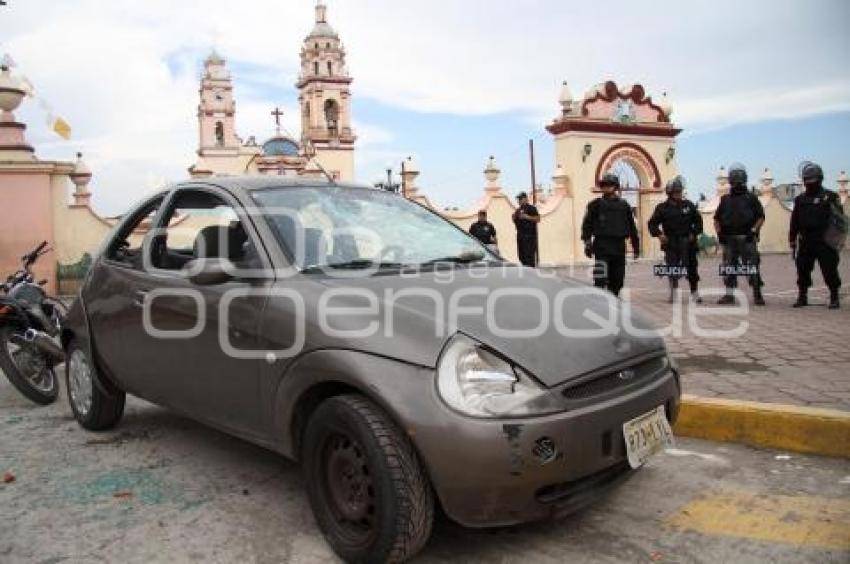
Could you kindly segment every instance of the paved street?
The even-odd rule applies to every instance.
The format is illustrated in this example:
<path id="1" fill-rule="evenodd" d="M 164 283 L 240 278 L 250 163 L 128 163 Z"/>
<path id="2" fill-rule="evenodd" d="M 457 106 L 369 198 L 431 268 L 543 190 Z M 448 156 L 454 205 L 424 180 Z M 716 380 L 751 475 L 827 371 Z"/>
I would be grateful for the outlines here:
<path id="1" fill-rule="evenodd" d="M 72 419 L 65 400 L 45 409 L 32 406 L 4 381 L 0 383 L 0 471 L 11 470 L 17 479 L 0 487 L 0 562 L 33 562 L 323 562 L 336 561 L 315 526 L 297 467 L 276 455 L 134 399 L 123 422 L 115 431 L 99 434 L 84 432 Z M 759 451 L 740 446 L 680 439 L 677 449 L 659 457 L 613 495 L 586 512 L 565 520 L 505 529 L 467 530 L 440 518 L 432 540 L 419 561 L 510 562 L 846 562 L 850 554 L 850 475 L 846 461 Z"/>
<path id="2" fill-rule="evenodd" d="M 814 275 L 815 288 L 810 292 L 810 307 L 799 309 L 790 308 L 796 297 L 796 273 L 789 255 L 767 255 L 763 257 L 764 292 L 767 303 L 766 307 L 749 306 L 750 313 L 742 316 L 736 308 L 715 305 L 717 297 L 707 298 L 701 310 L 722 314 L 716 317 L 699 316 L 699 326 L 713 329 L 732 329 L 745 320 L 748 327 L 743 336 L 732 339 L 695 336 L 687 321 L 687 308 L 681 334 L 667 338 L 671 352 L 676 356 L 683 372 L 685 392 L 702 396 L 748 400 L 850 410 L 850 293 L 847 289 L 850 282 L 850 254 L 844 252 L 841 263 L 843 308 L 837 311 L 826 310 L 827 293 L 818 269 Z M 666 282 L 652 276 L 652 262 L 642 261 L 628 265 L 626 286 L 632 293 L 631 299 L 640 310 L 651 315 L 663 327 L 671 324 L 671 306 L 666 302 L 668 294 Z M 706 296 L 711 290 L 722 293 L 722 284 L 717 274 L 717 258 L 708 258 L 700 261 L 701 288 Z M 742 280 L 741 287 L 751 300 L 750 288 Z M 578 269 L 575 275 L 586 276 L 585 269 Z"/>
<path id="3" fill-rule="evenodd" d="M 123 423 L 113 431 L 101 434 L 86 433 L 72 420 L 64 393 L 60 402 L 47 408 L 34 407 L 0 378 L 0 474 L 9 470 L 16 479 L 0 486 L 0 562 L 133 562 L 196 561 L 315 562 L 336 561 L 314 524 L 298 468 L 274 454 L 212 430 L 139 400 L 131 399 Z M 420 561 L 511 562 L 846 562 L 850 556 L 850 470 L 845 460 L 793 455 L 735 445 L 679 439 L 678 449 L 660 456 L 622 488 L 590 510 L 565 520 L 496 530 L 468 530 L 441 519 Z M 702 395 L 850 409 L 850 347 L 846 347 L 850 304 L 838 313 L 819 306 L 793 311 L 794 281 L 788 257 L 774 256 L 765 259 L 767 305 L 742 318 L 726 316 L 700 321 L 712 328 L 730 327 L 744 319 L 750 324 L 744 336 L 736 340 L 698 339 L 685 323 L 682 335 L 668 340 L 684 371 L 685 392 Z M 629 266 L 629 282 L 635 303 L 662 324 L 670 309 L 663 286 L 650 276 L 650 262 Z M 702 268 L 706 288 L 715 280 L 716 263 L 709 259 Z M 812 293 L 816 303 L 825 300 L 822 288 Z M 845 259 L 842 275 L 850 277 Z"/>

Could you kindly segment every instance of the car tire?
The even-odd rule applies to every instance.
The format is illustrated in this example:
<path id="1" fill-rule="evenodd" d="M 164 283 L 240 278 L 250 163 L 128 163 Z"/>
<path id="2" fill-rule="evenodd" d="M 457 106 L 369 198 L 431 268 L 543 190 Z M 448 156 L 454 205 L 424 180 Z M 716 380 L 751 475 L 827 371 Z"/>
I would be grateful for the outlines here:
<path id="1" fill-rule="evenodd" d="M 107 393 L 95 381 L 97 377 L 96 369 L 91 361 L 87 352 L 76 341 L 72 341 L 66 349 L 66 386 L 69 403 L 75 418 L 83 428 L 94 431 L 106 430 L 115 426 L 122 418 L 124 410 L 126 396 L 124 392 Z"/>
<path id="2" fill-rule="evenodd" d="M 384 411 L 368 399 L 358 395 L 343 395 L 328 399 L 319 405 L 308 422 L 302 442 L 301 461 L 310 501 L 317 523 L 334 551 L 346 562 L 401 562 L 407 560 L 424 547 L 430 536 L 434 514 L 434 500 L 429 480 L 412 444 Z"/>

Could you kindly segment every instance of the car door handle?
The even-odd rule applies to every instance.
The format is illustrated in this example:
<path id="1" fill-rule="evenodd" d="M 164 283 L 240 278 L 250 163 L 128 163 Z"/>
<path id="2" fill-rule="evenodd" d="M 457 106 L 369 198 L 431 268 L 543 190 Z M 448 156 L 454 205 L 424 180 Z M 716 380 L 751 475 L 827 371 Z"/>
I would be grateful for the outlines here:
<path id="1" fill-rule="evenodd" d="M 133 304 L 138 307 L 144 307 L 146 298 L 148 292 L 146 291 L 139 290 L 134 293 L 134 297 Z"/>

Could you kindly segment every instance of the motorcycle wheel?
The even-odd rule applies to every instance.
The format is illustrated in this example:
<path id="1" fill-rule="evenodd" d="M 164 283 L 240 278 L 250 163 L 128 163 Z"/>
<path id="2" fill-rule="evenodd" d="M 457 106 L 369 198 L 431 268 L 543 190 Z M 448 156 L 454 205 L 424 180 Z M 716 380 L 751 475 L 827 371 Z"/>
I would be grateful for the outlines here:
<path id="1" fill-rule="evenodd" d="M 8 326 L 0 327 L 0 367 L 9 381 L 19 392 L 32 401 L 40 405 L 49 405 L 57 399 L 59 392 L 59 383 L 53 368 L 35 347 L 24 345 L 20 345 L 12 341 L 12 337 L 17 331 L 13 328 Z"/>

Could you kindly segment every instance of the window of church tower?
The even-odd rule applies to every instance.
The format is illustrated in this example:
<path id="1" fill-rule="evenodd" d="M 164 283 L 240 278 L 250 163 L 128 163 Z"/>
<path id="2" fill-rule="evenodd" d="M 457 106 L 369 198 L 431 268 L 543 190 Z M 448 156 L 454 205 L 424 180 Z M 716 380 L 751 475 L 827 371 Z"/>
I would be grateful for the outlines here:
<path id="1" fill-rule="evenodd" d="M 219 147 L 224 145 L 224 129 L 222 121 L 217 121 L 215 125 L 215 133 L 216 143 Z"/>
<path id="2" fill-rule="evenodd" d="M 338 127 L 339 111 L 339 107 L 335 100 L 327 100 L 324 105 L 325 120 L 328 128 L 332 133 L 336 133 Z"/>
<path id="3" fill-rule="evenodd" d="M 327 63 L 327 68 L 328 74 L 329 76 L 333 74 L 332 67 L 332 63 L 333 62 L 329 61 Z"/>
<path id="4" fill-rule="evenodd" d="M 319 75 L 319 62 L 317 61 L 318 62 L 314 62 L 314 73 L 315 75 Z"/>

